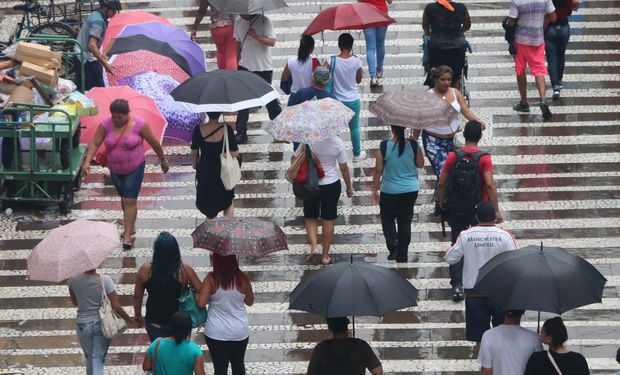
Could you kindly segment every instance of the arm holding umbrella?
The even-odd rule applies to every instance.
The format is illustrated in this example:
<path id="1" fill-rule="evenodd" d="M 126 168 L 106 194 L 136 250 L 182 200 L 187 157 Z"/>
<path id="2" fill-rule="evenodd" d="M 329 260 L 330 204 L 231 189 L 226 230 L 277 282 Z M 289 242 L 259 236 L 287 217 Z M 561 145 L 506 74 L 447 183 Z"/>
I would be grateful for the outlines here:
<path id="1" fill-rule="evenodd" d="M 95 154 L 99 148 L 105 137 L 106 131 L 104 127 L 100 124 L 97 129 L 94 137 L 92 141 L 89 145 L 87 151 L 82 168 L 82 175 L 84 176 L 88 175 L 90 168 L 90 164 Z"/>
<path id="2" fill-rule="evenodd" d="M 163 149 L 161 145 L 154 135 L 149 125 L 145 122 L 140 129 L 140 133 L 143 138 L 150 144 L 153 150 L 157 155 L 159 157 L 160 161 L 161 168 L 163 173 L 167 173 L 169 169 L 169 165 L 164 153 Z"/>
<path id="3" fill-rule="evenodd" d="M 276 38 L 269 35 L 258 35 L 253 27 L 248 30 L 248 35 L 256 40 L 261 43 L 271 47 L 274 47 L 276 43 Z"/>

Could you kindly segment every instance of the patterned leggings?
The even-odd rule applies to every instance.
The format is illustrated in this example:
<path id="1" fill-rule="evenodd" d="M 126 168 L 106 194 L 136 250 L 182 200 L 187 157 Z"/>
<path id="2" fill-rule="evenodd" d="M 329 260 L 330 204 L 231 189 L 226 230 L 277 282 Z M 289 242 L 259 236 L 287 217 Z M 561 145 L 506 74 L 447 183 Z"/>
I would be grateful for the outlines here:
<path id="1" fill-rule="evenodd" d="M 424 131 L 422 133 L 422 138 L 424 150 L 434 172 L 438 178 L 444 165 L 449 153 L 454 150 L 453 138 L 447 138 L 447 139 L 435 137 Z M 435 190 L 435 200 L 438 200 L 438 192 L 436 187 Z"/>

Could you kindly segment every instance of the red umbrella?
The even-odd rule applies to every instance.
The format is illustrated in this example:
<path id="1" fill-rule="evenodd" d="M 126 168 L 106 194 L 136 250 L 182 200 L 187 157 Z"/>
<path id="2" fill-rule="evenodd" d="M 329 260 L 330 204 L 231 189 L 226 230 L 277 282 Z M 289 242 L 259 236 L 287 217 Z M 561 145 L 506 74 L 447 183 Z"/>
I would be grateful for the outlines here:
<path id="1" fill-rule="evenodd" d="M 144 50 L 139 50 L 115 55 L 110 58 L 110 63 L 114 69 L 114 74 L 106 73 L 105 77 L 107 81 L 107 86 L 117 86 L 117 81 L 127 77 L 146 72 L 152 72 L 169 76 L 178 82 L 181 83 L 188 79 L 189 75 L 171 59 L 168 57 Z"/>
<path id="2" fill-rule="evenodd" d="M 109 107 L 110 103 L 117 99 L 124 99 L 128 101 L 131 113 L 139 116 L 144 119 L 151 129 L 156 138 L 161 142 L 167 125 L 167 121 L 161 113 L 153 99 L 138 92 L 127 86 L 115 86 L 117 87 L 94 88 L 87 92 L 86 95 L 93 100 L 98 107 L 98 114 L 94 116 L 81 117 L 81 125 L 85 127 L 81 130 L 80 142 L 89 144 L 93 139 L 99 125 L 105 117 L 110 116 Z M 150 146 L 145 140 L 144 145 L 145 151 L 150 150 Z"/>
<path id="3" fill-rule="evenodd" d="M 104 38 L 102 42 L 101 50 L 107 53 L 107 51 L 116 37 L 121 33 L 125 26 L 135 24 L 150 22 L 159 22 L 169 26 L 173 26 L 171 22 L 166 19 L 144 11 L 136 11 L 138 12 L 120 13 L 110 19 Z"/>
<path id="4" fill-rule="evenodd" d="M 312 35 L 325 30 L 344 30 L 361 29 L 377 27 L 383 27 L 395 22 L 395 20 L 368 3 L 350 3 L 328 8 L 319 13 L 303 33 L 303 35 Z"/>
<path id="5" fill-rule="evenodd" d="M 223 256 L 233 255 L 260 256 L 274 252 L 288 249 L 286 236 L 280 227 L 273 223 L 253 218 L 223 218 L 212 220 L 208 220 L 197 227 L 192 234 L 194 247 L 201 248 L 208 250 Z"/>

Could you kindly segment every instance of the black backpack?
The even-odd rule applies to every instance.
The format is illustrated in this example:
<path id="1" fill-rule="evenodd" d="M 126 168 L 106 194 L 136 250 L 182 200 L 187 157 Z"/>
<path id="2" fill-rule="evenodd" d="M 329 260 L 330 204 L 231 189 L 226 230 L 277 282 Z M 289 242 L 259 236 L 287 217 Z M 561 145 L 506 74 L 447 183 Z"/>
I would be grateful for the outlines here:
<path id="1" fill-rule="evenodd" d="M 480 158 L 489 153 L 481 150 L 474 153 L 465 152 L 460 147 L 455 150 L 457 158 L 452 170 L 448 176 L 446 193 L 447 201 L 447 209 L 451 215 L 459 216 L 464 218 L 473 217 L 475 212 L 475 206 L 481 201 L 482 195 L 481 177 L 479 165 Z"/>

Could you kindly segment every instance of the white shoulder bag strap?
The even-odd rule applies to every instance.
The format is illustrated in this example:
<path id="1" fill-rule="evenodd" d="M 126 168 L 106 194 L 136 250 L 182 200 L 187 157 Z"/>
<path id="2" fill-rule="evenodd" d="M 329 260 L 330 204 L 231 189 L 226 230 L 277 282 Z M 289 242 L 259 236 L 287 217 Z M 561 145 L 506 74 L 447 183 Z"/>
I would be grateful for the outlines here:
<path id="1" fill-rule="evenodd" d="M 547 355 L 552 364 L 556 371 L 557 371 L 558 375 L 563 375 L 561 371 L 558 366 L 553 357 L 550 353 L 550 351 L 547 351 Z"/>

